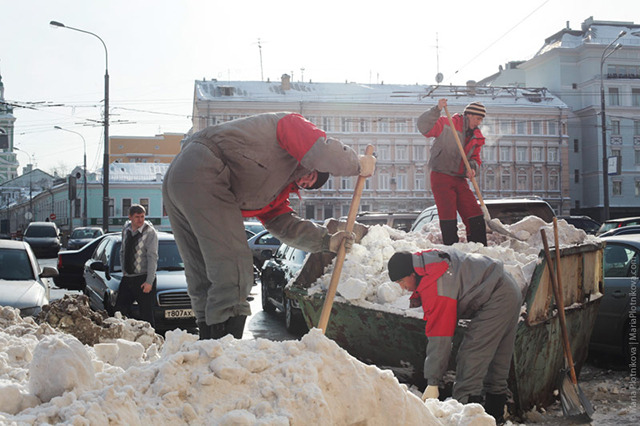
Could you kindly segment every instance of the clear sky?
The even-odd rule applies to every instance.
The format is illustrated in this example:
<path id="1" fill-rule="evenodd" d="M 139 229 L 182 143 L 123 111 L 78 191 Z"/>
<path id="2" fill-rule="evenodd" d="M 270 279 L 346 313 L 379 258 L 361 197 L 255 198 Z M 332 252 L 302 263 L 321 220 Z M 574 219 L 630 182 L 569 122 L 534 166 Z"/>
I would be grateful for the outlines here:
<path id="1" fill-rule="evenodd" d="M 0 70 L 5 88 L 5 99 L 20 104 L 35 102 L 33 109 L 15 108 L 16 124 L 15 146 L 33 155 L 40 169 L 68 171 L 82 162 L 82 140 L 80 136 L 54 129 L 55 125 L 81 133 L 86 140 L 89 169 L 102 167 L 102 128 L 87 126 L 91 120 L 100 120 L 104 96 L 105 50 L 97 37 L 48 25 L 53 20 L 97 34 L 107 46 L 110 87 L 110 136 L 151 136 L 164 132 L 185 132 L 189 131 L 195 79 L 244 80 L 278 79 L 286 72 L 296 81 L 407 84 L 433 84 L 438 71 L 444 75 L 444 84 L 464 84 L 468 79 L 479 80 L 494 73 L 509 60 L 529 60 L 543 44 L 545 39 L 568 25 L 575 30 L 591 15 L 595 20 L 632 21 L 640 25 L 640 0 L 534 0 L 527 2 L 508 0 L 458 1 L 408 0 L 329 0 L 319 1 L 243 0 L 235 1 L 195 0 L 0 0 Z M 27 154 L 17 153 L 21 166 L 28 162 Z"/>

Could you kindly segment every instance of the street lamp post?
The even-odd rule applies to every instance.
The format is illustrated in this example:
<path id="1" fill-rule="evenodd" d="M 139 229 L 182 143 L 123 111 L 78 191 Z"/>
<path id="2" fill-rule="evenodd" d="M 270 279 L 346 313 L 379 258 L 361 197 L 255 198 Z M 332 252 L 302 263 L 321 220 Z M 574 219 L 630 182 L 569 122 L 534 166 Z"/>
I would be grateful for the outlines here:
<path id="1" fill-rule="evenodd" d="M 105 65 L 104 88 L 105 92 L 104 99 L 104 144 L 103 167 L 103 229 L 108 233 L 109 221 L 109 85 L 108 62 L 108 53 L 106 45 L 102 39 L 97 35 L 91 32 L 68 26 L 56 21 L 50 21 L 50 26 L 64 28 L 88 34 L 93 36 L 99 39 L 103 46 L 105 51 Z"/>
<path id="2" fill-rule="evenodd" d="M 603 79 L 603 66 L 606 59 L 616 51 L 622 48 L 622 44 L 617 44 L 611 51 L 607 52 L 613 44 L 626 34 L 626 31 L 622 30 L 619 34 L 603 51 L 600 63 L 600 85 L 601 107 L 601 121 L 602 143 L 602 156 L 603 178 L 603 213 L 602 222 L 609 219 L 608 167 L 607 151 L 606 132 L 605 98 Z"/>
<path id="3" fill-rule="evenodd" d="M 59 126 L 54 126 L 55 129 L 61 130 L 77 134 L 81 137 L 83 141 L 84 159 L 83 169 L 84 179 L 83 184 L 84 198 L 82 218 L 83 226 L 87 227 L 87 222 L 88 218 L 87 213 L 87 174 L 86 151 L 86 141 L 84 137 L 81 133 L 71 130 L 63 128 Z"/>

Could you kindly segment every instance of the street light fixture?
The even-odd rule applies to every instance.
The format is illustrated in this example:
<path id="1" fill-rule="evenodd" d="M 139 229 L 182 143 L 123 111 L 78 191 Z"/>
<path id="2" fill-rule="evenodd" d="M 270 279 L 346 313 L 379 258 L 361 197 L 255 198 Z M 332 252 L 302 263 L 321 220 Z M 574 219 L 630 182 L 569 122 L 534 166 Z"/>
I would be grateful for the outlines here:
<path id="1" fill-rule="evenodd" d="M 83 169 L 84 179 L 83 187 L 84 195 L 84 201 L 82 217 L 83 226 L 87 227 L 87 173 L 86 150 L 86 141 L 84 137 L 81 133 L 71 130 L 63 128 L 59 126 L 54 126 L 55 129 L 61 130 L 77 134 L 81 137 L 83 141 L 84 155 L 84 162 L 83 166 L 84 170 Z"/>
<path id="2" fill-rule="evenodd" d="M 105 90 L 104 105 L 104 145 L 103 168 L 103 229 L 108 233 L 109 221 L 109 85 L 108 62 L 108 53 L 106 45 L 102 39 L 97 35 L 91 32 L 68 26 L 56 21 L 50 21 L 50 25 L 54 27 L 64 28 L 91 35 L 99 39 L 103 46 L 105 51 L 105 67 L 104 86 Z"/>
<path id="3" fill-rule="evenodd" d="M 602 156 L 603 178 L 603 213 L 602 222 L 609 219 L 608 167 L 607 151 L 606 132 L 605 99 L 603 79 L 603 66 L 606 59 L 616 51 L 622 48 L 622 44 L 618 43 L 611 51 L 607 52 L 611 47 L 616 42 L 627 33 L 623 29 L 618 35 L 603 51 L 600 63 L 600 84 L 601 106 L 601 121 L 602 143 Z"/>

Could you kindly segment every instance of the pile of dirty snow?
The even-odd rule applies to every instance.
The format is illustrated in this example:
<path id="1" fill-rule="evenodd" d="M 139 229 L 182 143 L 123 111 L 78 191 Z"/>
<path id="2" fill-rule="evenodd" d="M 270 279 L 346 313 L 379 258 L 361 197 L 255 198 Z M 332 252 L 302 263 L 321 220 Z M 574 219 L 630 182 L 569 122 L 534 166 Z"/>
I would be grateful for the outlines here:
<path id="1" fill-rule="evenodd" d="M 275 425 L 302 424 L 431 424 L 435 425 L 464 424 L 487 425 L 495 423 L 478 404 L 463 405 L 453 401 L 424 403 L 404 385 L 400 384 L 391 372 L 361 363 L 316 329 L 312 330 L 299 341 L 236 340 L 229 336 L 219 340 L 198 341 L 197 337 L 182 331 L 168 332 L 160 349 L 154 344 L 145 349 L 142 343 L 119 339 L 114 342 L 85 345 L 72 335 L 60 332 L 45 323 L 38 325 L 31 319 L 22 319 L 16 309 L 0 306 L 0 424 L 181 424 L 185 423 L 234 425 L 265 424 Z"/>

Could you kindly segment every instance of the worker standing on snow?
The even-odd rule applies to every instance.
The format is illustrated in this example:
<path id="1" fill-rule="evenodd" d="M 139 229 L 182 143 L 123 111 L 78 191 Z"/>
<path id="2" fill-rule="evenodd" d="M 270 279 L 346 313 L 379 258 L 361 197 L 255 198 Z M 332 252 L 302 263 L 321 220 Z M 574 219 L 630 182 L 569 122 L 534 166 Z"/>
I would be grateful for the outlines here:
<path id="1" fill-rule="evenodd" d="M 464 144 L 464 150 L 472 170 L 467 171 L 447 117 L 441 116 L 441 112 L 447 104 L 447 99 L 440 99 L 436 105 L 418 118 L 417 127 L 425 137 L 435 137 L 428 164 L 431 169 L 430 178 L 432 191 L 437 208 L 443 241 L 446 246 L 458 242 L 457 227 L 457 214 L 458 212 L 466 228 L 468 241 L 477 242 L 487 245 L 486 228 L 482 210 L 469 187 L 467 178 L 475 177 L 481 164 L 480 153 L 485 140 L 479 128 L 486 114 L 486 109 L 481 103 L 475 102 L 466 106 L 462 115 L 454 114 L 452 119 L 457 132 L 461 133 L 460 139 Z"/>
<path id="2" fill-rule="evenodd" d="M 502 263 L 485 256 L 464 253 L 453 248 L 439 250 L 428 250 L 415 253 L 397 251 L 388 262 L 389 278 L 404 289 L 412 292 L 411 307 L 422 305 L 426 322 L 425 332 L 428 340 L 424 371 L 428 384 L 422 399 L 439 397 L 438 385 L 446 372 L 452 347 L 452 341 L 458 319 L 470 319 L 457 355 L 456 379 L 453 389 L 453 398 L 462 403 L 481 402 L 485 395 L 484 410 L 499 422 L 503 421 L 504 408 L 507 398 L 507 383 L 522 300 L 521 290 L 509 273 L 505 272 Z"/>
<path id="3" fill-rule="evenodd" d="M 246 318 L 251 312 L 247 297 L 253 285 L 252 255 L 248 246 L 243 221 L 243 217 L 257 217 L 274 236 L 286 243 L 309 252 L 326 251 L 336 252 L 344 239 L 347 249 L 353 242 L 355 235 L 341 230 L 331 235 L 326 228 L 297 216 L 289 204 L 289 193 L 298 193 L 299 188 L 319 189 L 331 174 L 339 176 L 372 175 L 375 167 L 375 157 L 359 155 L 336 139 L 328 138 L 324 132 L 298 114 L 282 112 L 261 114 L 231 121 L 204 129 L 187 139 L 166 173 L 163 185 L 163 198 L 179 250 L 184 261 L 189 294 L 202 339 L 219 338 L 229 333 L 238 338 L 242 337 Z"/>

